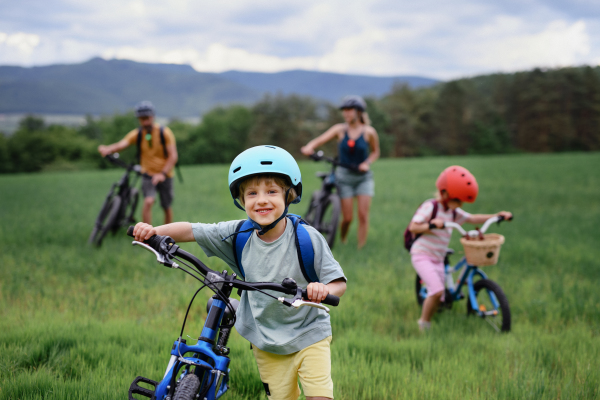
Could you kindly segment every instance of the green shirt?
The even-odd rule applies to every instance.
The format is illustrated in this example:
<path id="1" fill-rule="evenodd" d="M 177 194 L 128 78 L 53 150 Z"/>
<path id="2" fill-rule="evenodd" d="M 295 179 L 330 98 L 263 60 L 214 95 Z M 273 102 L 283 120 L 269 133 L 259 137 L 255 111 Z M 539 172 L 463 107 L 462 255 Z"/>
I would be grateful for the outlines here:
<path id="1" fill-rule="evenodd" d="M 256 291 L 243 291 L 240 304 L 237 311 L 237 319 L 235 327 L 241 335 L 261 350 L 282 355 L 294 353 L 332 335 L 329 314 L 322 310 L 312 307 L 304 307 L 297 309 L 285 306 L 276 300 Z M 281 283 L 284 278 L 292 278 L 304 289 L 308 284 L 301 271 L 298 259 L 293 224 L 287 218 L 287 223 L 283 235 L 273 242 L 267 243 L 259 238 L 255 231 L 244 247 L 242 259 L 247 282 L 270 282 Z M 222 239 L 234 233 L 240 220 L 212 224 L 192 223 L 194 238 L 208 257 L 216 256 L 225 261 L 241 278 L 241 274 L 236 265 L 232 246 L 233 236 L 222 242 Z M 340 278 L 346 279 L 339 264 L 334 258 L 323 236 L 311 226 L 305 226 L 311 239 L 315 255 L 314 266 L 320 282 L 325 284 Z M 268 291 L 277 298 L 284 294 Z"/>

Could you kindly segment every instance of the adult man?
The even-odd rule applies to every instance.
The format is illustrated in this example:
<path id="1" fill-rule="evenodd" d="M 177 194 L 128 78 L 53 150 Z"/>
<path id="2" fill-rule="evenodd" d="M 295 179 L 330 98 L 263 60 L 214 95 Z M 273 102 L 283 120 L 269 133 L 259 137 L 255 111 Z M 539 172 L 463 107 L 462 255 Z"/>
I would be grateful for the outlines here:
<path id="1" fill-rule="evenodd" d="M 173 169 L 178 159 L 178 155 L 174 135 L 168 127 L 162 127 L 154 122 L 155 109 L 150 101 L 142 101 L 135 106 L 135 114 L 139 121 L 140 127 L 131 131 L 119 142 L 108 145 L 99 145 L 98 150 L 102 156 L 123 150 L 132 144 L 138 146 L 141 169 L 143 174 L 142 181 L 142 191 L 144 198 L 142 217 L 144 222 L 151 224 L 152 218 L 152 207 L 155 201 L 156 191 L 158 191 L 161 205 L 165 213 L 165 224 L 171 223 L 173 219 L 171 204 L 173 199 Z"/>

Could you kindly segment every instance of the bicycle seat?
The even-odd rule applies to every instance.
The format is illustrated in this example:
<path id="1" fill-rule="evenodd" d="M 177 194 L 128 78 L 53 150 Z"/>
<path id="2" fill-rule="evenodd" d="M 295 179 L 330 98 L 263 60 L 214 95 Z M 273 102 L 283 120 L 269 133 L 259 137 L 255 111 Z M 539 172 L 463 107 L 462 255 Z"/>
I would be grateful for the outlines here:
<path id="1" fill-rule="evenodd" d="M 446 255 L 451 255 L 455 253 L 455 251 L 453 249 L 449 248 L 446 251 Z"/>
<path id="2" fill-rule="evenodd" d="M 320 171 L 322 172 L 317 172 L 315 175 L 320 178 L 323 179 L 327 177 L 330 173 L 328 172 L 324 172 Z"/>

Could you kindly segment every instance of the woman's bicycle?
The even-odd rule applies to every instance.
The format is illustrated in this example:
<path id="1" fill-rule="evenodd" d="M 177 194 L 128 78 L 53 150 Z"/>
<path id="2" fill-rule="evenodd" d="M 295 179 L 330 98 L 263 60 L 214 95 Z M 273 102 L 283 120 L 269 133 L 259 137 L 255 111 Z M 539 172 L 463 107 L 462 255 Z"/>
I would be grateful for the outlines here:
<path id="1" fill-rule="evenodd" d="M 115 153 L 104 157 L 114 164 L 126 169 L 125 172 L 118 182 L 113 183 L 105 199 L 94 224 L 94 226 L 88 240 L 90 244 L 100 247 L 104 238 L 109 231 L 116 233 L 119 228 L 127 226 L 134 222 L 134 215 L 139 199 L 139 191 L 136 187 L 141 171 L 140 166 L 135 164 L 127 164 L 119 159 L 119 154 Z M 132 179 L 130 174 L 134 174 Z"/>
<path id="2" fill-rule="evenodd" d="M 305 220 L 316 229 L 323 234 L 331 250 L 334 244 L 339 222 L 341 211 L 341 201 L 337 191 L 335 176 L 335 171 L 337 166 L 341 166 L 354 171 L 358 171 L 356 167 L 340 163 L 335 159 L 324 155 L 323 151 L 317 151 L 309 157 L 316 161 L 325 161 L 331 164 L 333 168 L 328 172 L 317 172 L 316 176 L 322 179 L 321 188 L 313 192 L 308 209 L 303 218 Z"/>
<path id="3" fill-rule="evenodd" d="M 139 376 L 130 384 L 128 400 L 136 400 L 132 395 L 137 394 L 153 400 L 189 400 L 196 399 L 213 400 L 222 396 L 229 388 L 230 365 L 229 350 L 227 344 L 232 328 L 235 323 L 238 300 L 230 298 L 232 291 L 238 288 L 238 295 L 243 290 L 258 291 L 281 302 L 285 306 L 297 308 L 305 306 L 317 307 L 329 312 L 327 306 L 302 300 L 306 298 L 306 290 L 298 286 L 292 278 L 285 278 L 281 284 L 264 282 L 252 283 L 238 280 L 236 274 L 228 274 L 226 270 L 220 273 L 210 269 L 193 255 L 181 249 L 170 237 L 156 235 L 144 242 L 133 241 L 133 245 L 138 245 L 154 253 L 158 262 L 168 267 L 181 270 L 199 281 L 201 285 L 194 294 L 187 309 L 179 336 L 170 347 L 170 359 L 164 375 L 159 382 Z M 196 344 L 190 345 L 182 338 L 187 318 L 192 304 L 197 294 L 206 286 L 216 294 L 207 303 L 207 317 L 200 335 Z M 322 303 L 337 306 L 340 298 L 329 294 Z M 264 290 L 274 291 L 292 296 L 291 298 L 276 297 Z M 133 227 L 129 227 L 127 234 L 133 237 Z M 139 382 L 153 388 L 140 387 Z"/>
<path id="4" fill-rule="evenodd" d="M 496 216 L 487 220 L 481 229 L 466 231 L 458 224 L 453 222 L 446 222 L 444 226 L 458 230 L 463 236 L 461 240 L 466 254 L 455 266 L 450 266 L 449 257 L 455 251 L 449 248 L 444 260 L 446 279 L 445 299 L 440 309 L 451 309 L 453 302 L 465 298 L 462 292 L 463 287 L 467 286 L 467 315 L 476 315 L 486 320 L 497 332 L 508 332 L 511 328 L 511 317 L 508 299 L 500 286 L 495 282 L 489 279 L 480 267 L 484 265 L 496 265 L 499 253 L 500 246 L 504 241 L 504 237 L 496 234 L 484 235 L 491 224 L 503 221 L 504 217 Z M 415 289 L 418 304 L 422 306 L 427 294 L 427 288 L 417 273 Z M 461 271 L 455 285 L 452 274 Z"/>

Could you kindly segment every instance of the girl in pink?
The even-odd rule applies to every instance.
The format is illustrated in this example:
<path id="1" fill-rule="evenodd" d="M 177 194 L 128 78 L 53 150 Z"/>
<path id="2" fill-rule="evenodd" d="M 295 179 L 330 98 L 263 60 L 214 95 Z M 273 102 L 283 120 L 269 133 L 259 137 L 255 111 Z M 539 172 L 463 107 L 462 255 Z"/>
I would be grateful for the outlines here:
<path id="1" fill-rule="evenodd" d="M 440 303 L 444 298 L 445 282 L 444 259 L 451 237 L 452 228 L 445 228 L 445 222 L 481 224 L 495 215 L 504 216 L 508 221 L 512 216 L 511 212 L 503 211 L 496 214 L 471 214 L 461 209 L 463 202 L 473 203 L 478 195 L 478 185 L 473 175 L 465 168 L 458 166 L 452 166 L 447 168 L 441 173 L 436 182 L 437 192 L 436 199 L 430 199 L 424 202 L 415 213 L 408 228 L 414 235 L 419 235 L 410 248 L 412 265 L 427 287 L 428 295 L 423 304 L 421 317 L 418 321 L 419 328 L 422 330 L 430 328 L 430 320 Z M 435 207 L 437 209 L 433 217 Z"/>

